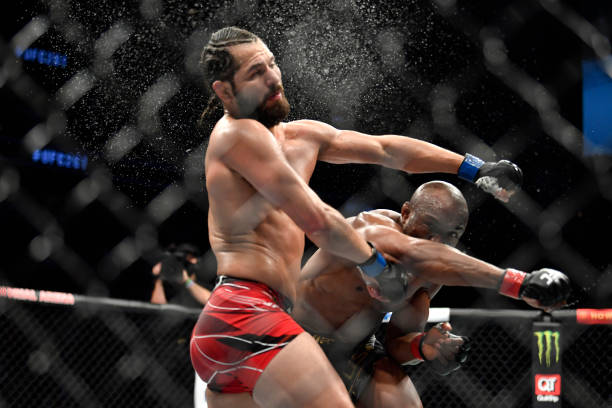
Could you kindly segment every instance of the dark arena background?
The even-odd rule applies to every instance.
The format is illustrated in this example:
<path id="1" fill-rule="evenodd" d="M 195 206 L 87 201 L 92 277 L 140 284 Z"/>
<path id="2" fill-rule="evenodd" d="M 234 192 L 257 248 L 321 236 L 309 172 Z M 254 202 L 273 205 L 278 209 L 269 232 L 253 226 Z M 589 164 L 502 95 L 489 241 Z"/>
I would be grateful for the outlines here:
<path id="1" fill-rule="evenodd" d="M 3 1 L 0 17 L 0 224 L 3 238 L 0 265 L 0 407 L 191 407 L 199 403 L 188 353 L 188 340 L 199 309 L 191 305 L 150 305 L 154 281 L 151 270 L 162 251 L 172 245 L 190 243 L 199 249 L 204 266 L 197 280 L 210 289 L 216 265 L 208 243 L 204 153 L 212 124 L 196 125 L 209 97 L 198 63 L 201 50 L 212 32 L 226 25 L 237 25 L 257 33 L 276 55 L 292 110 L 289 119 L 317 119 L 339 127 L 377 135 L 398 134 L 426 140 L 462 154 L 469 152 L 489 162 L 507 158 L 522 167 L 524 188 L 505 204 L 451 174 L 410 175 L 374 166 L 318 164 L 310 185 L 321 197 L 348 217 L 372 208 L 398 209 L 420 183 L 438 178 L 452 183 L 463 191 L 470 209 L 470 221 L 458 249 L 496 265 L 530 271 L 546 266 L 565 272 L 572 280 L 572 295 L 566 308 L 548 315 L 489 290 L 444 287 L 431 304 L 448 313 L 456 331 L 474 338 L 471 361 L 462 370 L 441 378 L 420 367 L 411 374 L 425 407 L 612 407 L 612 316 L 612 55 L 612 1 L 541 0 L 255 1 Z M 564 387 L 539 390 L 537 375 L 558 376 Z M 551 340 L 550 333 L 561 334 L 560 346 Z M 544 367 L 543 354 L 555 362 Z M 306 257 L 315 249 L 307 242 Z"/>

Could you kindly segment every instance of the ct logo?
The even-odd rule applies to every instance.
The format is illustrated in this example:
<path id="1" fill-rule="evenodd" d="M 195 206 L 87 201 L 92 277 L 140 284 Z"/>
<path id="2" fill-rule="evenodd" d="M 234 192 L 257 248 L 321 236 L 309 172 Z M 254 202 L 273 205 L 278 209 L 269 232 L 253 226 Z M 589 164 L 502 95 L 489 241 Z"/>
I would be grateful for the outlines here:
<path id="1" fill-rule="evenodd" d="M 560 395 L 560 387 L 561 379 L 560 375 L 544 375 L 536 374 L 535 379 L 535 391 L 536 395 Z"/>
<path id="2" fill-rule="evenodd" d="M 545 392 L 550 392 L 554 391 L 555 387 L 555 384 L 557 380 L 556 378 L 547 378 L 543 377 L 538 380 L 538 384 L 537 385 L 539 390 Z"/>

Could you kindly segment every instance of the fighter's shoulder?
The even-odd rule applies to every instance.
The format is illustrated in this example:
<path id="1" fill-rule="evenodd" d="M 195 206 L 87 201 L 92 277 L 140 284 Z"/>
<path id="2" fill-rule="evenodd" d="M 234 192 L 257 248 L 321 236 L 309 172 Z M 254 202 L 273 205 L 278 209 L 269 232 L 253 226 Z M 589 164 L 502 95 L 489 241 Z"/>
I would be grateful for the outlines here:
<path id="1" fill-rule="evenodd" d="M 223 145 L 229 143 L 234 144 L 232 143 L 242 142 L 247 143 L 251 140 L 257 140 L 257 135 L 269 133 L 269 130 L 258 121 L 251 119 L 238 119 L 223 117 L 216 125 L 211 133 L 209 145 Z"/>
<path id="2" fill-rule="evenodd" d="M 399 222 L 400 218 L 400 213 L 397 212 L 389 209 L 377 209 L 366 212 L 368 213 L 385 220 L 390 220 L 394 222 Z"/>
<path id="3" fill-rule="evenodd" d="M 321 142 L 325 142 L 335 135 L 338 130 L 332 126 L 323 122 L 309 119 L 302 119 L 286 123 L 286 128 L 295 137 L 312 139 Z"/>
<path id="4" fill-rule="evenodd" d="M 395 229 L 399 226 L 400 214 L 394 211 L 386 209 L 375 209 L 377 210 L 363 211 L 351 219 L 351 222 L 354 228 L 371 227 L 379 226 L 382 227 L 387 227 Z"/>

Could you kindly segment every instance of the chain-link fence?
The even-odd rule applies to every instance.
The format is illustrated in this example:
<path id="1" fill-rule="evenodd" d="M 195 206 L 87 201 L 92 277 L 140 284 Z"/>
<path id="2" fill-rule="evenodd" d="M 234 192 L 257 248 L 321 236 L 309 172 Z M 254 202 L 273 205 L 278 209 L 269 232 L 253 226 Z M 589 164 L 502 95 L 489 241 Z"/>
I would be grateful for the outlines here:
<path id="1" fill-rule="evenodd" d="M 422 369 L 410 375 L 421 395 L 425 407 L 532 407 L 535 394 L 534 374 L 539 373 L 538 352 L 545 353 L 543 344 L 540 351 L 534 341 L 534 321 L 543 321 L 541 313 L 534 312 L 496 311 L 459 309 L 451 312 L 453 331 L 469 336 L 474 342 L 469 361 L 460 374 L 441 377 Z M 554 350 L 555 344 L 551 343 L 553 359 L 559 356 L 562 368 L 560 367 L 559 405 L 550 403 L 550 406 L 577 407 L 608 407 L 612 402 L 612 383 L 608 373 L 610 365 L 609 340 L 612 330 L 612 326 L 585 326 L 576 323 L 575 313 L 569 311 L 553 315 L 553 319 L 563 323 L 560 329 L 561 337 L 558 351 Z"/>
<path id="2" fill-rule="evenodd" d="M 153 285 L 150 271 L 157 258 L 153 254 L 172 243 L 193 242 L 205 253 L 202 259 L 210 272 L 217 268 L 207 238 L 203 161 L 209 124 L 201 130 L 195 125 L 209 97 L 197 62 L 203 45 L 214 30 L 227 25 L 239 25 L 261 35 L 278 59 L 291 109 L 290 119 L 311 118 L 373 134 L 400 134 L 420 138 L 461 153 L 468 152 L 487 160 L 508 159 L 518 163 L 525 175 L 524 190 L 505 205 L 452 176 L 409 175 L 370 166 L 335 166 L 319 163 L 310 185 L 323 199 L 349 216 L 370 208 L 398 208 L 421 182 L 439 178 L 455 183 L 466 195 L 472 218 L 458 248 L 491 263 L 528 270 L 550 265 L 569 274 L 574 286 L 573 307 L 609 307 L 612 303 L 612 272 L 607 234 L 612 228 L 612 182 L 608 112 L 601 107 L 610 106 L 612 5 L 605 1 L 516 0 L 476 1 L 445 0 L 229 1 L 106 1 L 32 0 L 5 5 L 0 16 L 0 222 L 5 237 L 0 264 L 0 283 L 5 285 L 149 301 Z M 189 401 L 190 371 L 178 378 L 166 363 L 164 351 L 188 362 L 180 342 L 192 322 L 180 315 L 175 326 L 158 314 L 123 309 L 98 315 L 30 304 L 3 303 L 2 341 L 30 347 L 24 355 L 3 349 L 1 405 L 14 406 L 35 394 L 34 406 L 69 400 L 87 406 L 119 406 L 134 393 L 154 407 Z M 565 365 L 578 385 L 563 404 L 594 407 L 578 396 L 594 390 L 595 402 L 610 403 L 589 369 L 580 367 L 604 350 L 581 342 L 610 332 L 594 326 L 567 345 L 573 351 Z M 526 308 L 491 291 L 446 288 L 432 301 L 435 306 L 487 308 Z M 495 325 L 514 354 L 509 367 L 492 360 L 481 365 L 495 368 L 473 376 L 484 380 L 477 390 L 490 397 L 493 371 L 522 370 L 520 352 L 529 353 L 521 333 Z M 100 362 L 73 366 L 71 348 L 90 343 Z M 523 386 L 505 386 L 497 397 L 519 407 L 530 399 Z M 452 382 L 419 383 L 430 406 L 437 406 L 436 386 L 455 393 Z M 92 325 L 75 344 L 76 329 L 50 326 L 51 315 L 63 324 Z M 27 387 L 19 387 L 11 375 L 14 366 L 28 368 Z M 457 406 L 472 406 L 480 396 L 459 394 Z M 104 381 L 94 375 L 112 375 L 114 380 Z M 96 340 L 109 338 L 109 342 L 96 348 Z M 156 342 L 156 328 L 165 345 Z"/>
<path id="3" fill-rule="evenodd" d="M 0 324 L 4 331 L 0 343 L 1 381 L 0 406 L 15 407 L 102 407 L 119 406 L 142 407 L 191 407 L 194 403 L 194 373 L 189 360 L 189 337 L 199 311 L 178 306 L 161 306 L 138 302 L 97 298 L 2 288 L 0 300 Z M 425 407 L 531 407 L 533 395 L 532 355 L 533 321 L 542 320 L 541 312 L 498 311 L 451 309 L 450 318 L 455 332 L 471 337 L 473 346 L 467 363 L 461 370 L 443 378 L 423 365 L 411 368 L 409 374 L 420 394 Z M 560 350 L 556 352 L 563 361 L 561 397 L 563 407 L 606 407 L 612 402 L 609 343 L 612 326 L 586 326 L 576 324 L 574 313 L 569 311 L 564 314 L 571 317 L 555 316 L 563 323 Z"/>
<path id="4" fill-rule="evenodd" d="M 2 391 L 0 397 L 0 407 L 186 407 L 193 406 L 193 391 L 194 375 L 189 356 L 189 338 L 199 310 L 115 300 L 77 297 L 77 301 L 70 306 L 47 303 L 36 303 L 1 300 L 1 323 L 3 335 L 0 342 Z M 36 292 L 24 290 L 21 295 L 32 298 Z"/>

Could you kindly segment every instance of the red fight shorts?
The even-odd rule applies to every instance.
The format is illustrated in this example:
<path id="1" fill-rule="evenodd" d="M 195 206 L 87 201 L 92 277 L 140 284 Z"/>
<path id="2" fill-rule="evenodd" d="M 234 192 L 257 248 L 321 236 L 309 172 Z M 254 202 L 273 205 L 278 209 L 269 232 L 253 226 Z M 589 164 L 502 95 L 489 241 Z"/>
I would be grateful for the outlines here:
<path id="1" fill-rule="evenodd" d="M 190 352 L 192 364 L 199 377 L 208 384 L 208 388 L 214 391 L 226 393 L 252 392 L 256 382 L 265 368 L 280 350 L 304 330 L 291 318 L 286 309 L 290 308 L 290 302 L 266 285 L 259 282 L 223 277 L 221 282 L 213 291 L 194 328 L 190 344 Z"/>

